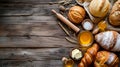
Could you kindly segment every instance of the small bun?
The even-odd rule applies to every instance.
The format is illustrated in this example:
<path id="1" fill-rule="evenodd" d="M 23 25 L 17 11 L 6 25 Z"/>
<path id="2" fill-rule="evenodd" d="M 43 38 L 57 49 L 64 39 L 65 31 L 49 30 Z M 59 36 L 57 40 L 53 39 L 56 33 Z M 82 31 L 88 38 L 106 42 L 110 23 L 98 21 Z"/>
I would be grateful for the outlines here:
<path id="1" fill-rule="evenodd" d="M 74 6 L 70 8 L 68 15 L 69 20 L 74 23 L 78 24 L 83 21 L 83 20 L 85 16 L 85 11 L 82 7 L 78 6 Z"/>
<path id="2" fill-rule="evenodd" d="M 110 8 L 110 4 L 109 0 L 92 0 L 89 6 L 89 10 L 92 15 L 96 17 L 105 17 L 108 12 Z"/>
<path id="3" fill-rule="evenodd" d="M 118 0 L 113 6 L 109 16 L 109 21 L 112 25 L 116 26 L 120 26 L 120 0 Z"/>

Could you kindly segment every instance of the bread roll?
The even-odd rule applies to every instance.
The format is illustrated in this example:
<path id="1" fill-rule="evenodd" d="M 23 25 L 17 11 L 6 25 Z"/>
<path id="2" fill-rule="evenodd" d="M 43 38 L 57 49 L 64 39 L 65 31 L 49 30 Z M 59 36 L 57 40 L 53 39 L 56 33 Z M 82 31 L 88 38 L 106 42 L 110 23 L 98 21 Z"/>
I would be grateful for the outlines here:
<path id="1" fill-rule="evenodd" d="M 118 0 L 113 6 L 109 16 L 109 21 L 112 25 L 116 26 L 120 26 L 120 0 Z"/>
<path id="2" fill-rule="evenodd" d="M 94 63 L 94 67 L 118 67 L 119 60 L 116 54 L 112 53 L 113 52 L 103 51 L 99 51 L 96 56 L 95 62 Z"/>
<path id="3" fill-rule="evenodd" d="M 82 7 L 78 6 L 74 6 L 70 8 L 68 15 L 69 20 L 74 23 L 78 24 L 83 21 L 83 20 L 85 16 L 85 11 Z"/>
<path id="4" fill-rule="evenodd" d="M 92 15 L 96 17 L 102 17 L 106 16 L 106 15 L 108 12 L 110 8 L 110 4 L 109 0 L 92 0 L 89 6 L 89 10 Z"/>

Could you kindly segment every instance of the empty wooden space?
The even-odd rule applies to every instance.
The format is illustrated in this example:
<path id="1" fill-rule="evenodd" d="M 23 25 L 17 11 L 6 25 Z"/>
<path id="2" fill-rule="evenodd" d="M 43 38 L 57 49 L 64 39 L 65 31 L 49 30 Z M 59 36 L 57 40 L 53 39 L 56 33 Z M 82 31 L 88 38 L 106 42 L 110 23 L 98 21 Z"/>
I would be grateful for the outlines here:
<path id="1" fill-rule="evenodd" d="M 0 0 L 0 67 L 62 67 L 63 65 L 62 61 L 61 60 L 62 57 L 65 56 L 67 57 L 69 54 L 69 52 L 72 48 L 78 46 L 74 44 L 72 44 L 70 43 L 65 40 L 66 35 L 65 34 L 58 25 L 58 21 L 51 12 L 51 9 L 54 9 L 58 11 L 58 6 L 57 2 L 61 0 Z"/>

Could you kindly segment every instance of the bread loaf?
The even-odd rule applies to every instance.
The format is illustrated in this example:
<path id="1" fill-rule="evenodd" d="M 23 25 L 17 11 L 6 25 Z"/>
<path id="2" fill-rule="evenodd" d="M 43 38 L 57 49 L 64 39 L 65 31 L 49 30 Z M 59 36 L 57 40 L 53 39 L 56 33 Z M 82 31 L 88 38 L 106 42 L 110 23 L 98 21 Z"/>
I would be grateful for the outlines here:
<path id="1" fill-rule="evenodd" d="M 118 67 L 119 60 L 116 54 L 112 53 L 113 52 L 103 51 L 99 51 L 96 56 L 96 58 L 94 62 L 94 67 Z"/>
<path id="2" fill-rule="evenodd" d="M 102 32 L 96 35 L 95 34 L 95 39 L 97 43 L 99 43 L 100 46 L 107 50 L 114 51 L 120 51 L 120 34 L 118 32 L 114 31 L 105 31 L 107 32 Z"/>
<path id="3" fill-rule="evenodd" d="M 84 56 L 81 60 L 81 61 L 78 65 L 78 67 L 89 67 L 90 64 L 94 61 L 98 50 L 99 50 L 99 46 L 96 44 L 92 44 L 94 45 L 90 48 L 86 50 L 88 51 L 84 54 Z"/>
<path id="4" fill-rule="evenodd" d="M 118 0 L 113 6 L 109 16 L 109 21 L 112 25 L 116 26 L 120 26 L 120 0 Z"/>
<path id="5" fill-rule="evenodd" d="M 89 6 L 89 10 L 92 15 L 96 17 L 102 17 L 106 16 L 106 15 L 108 12 L 110 8 L 110 4 L 109 0 L 92 0 Z"/>
<path id="6" fill-rule="evenodd" d="M 72 7 L 71 7 L 68 13 L 68 17 L 70 21 L 76 24 L 78 24 L 83 21 L 83 20 L 85 16 L 85 11 L 82 7 L 78 6 L 74 6 Z"/>

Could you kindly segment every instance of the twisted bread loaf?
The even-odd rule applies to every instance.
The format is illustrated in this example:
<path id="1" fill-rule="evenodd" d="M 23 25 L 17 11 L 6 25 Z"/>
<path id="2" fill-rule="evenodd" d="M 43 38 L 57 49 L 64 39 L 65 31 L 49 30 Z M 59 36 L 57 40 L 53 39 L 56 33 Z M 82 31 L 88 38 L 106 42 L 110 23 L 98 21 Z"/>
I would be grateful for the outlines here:
<path id="1" fill-rule="evenodd" d="M 118 67 L 119 60 L 116 54 L 115 54 L 111 52 L 105 51 L 101 51 L 97 53 L 96 58 L 94 64 L 95 67 Z"/>
<path id="2" fill-rule="evenodd" d="M 99 48 L 100 47 L 96 44 L 93 44 L 93 46 L 87 50 L 87 51 L 84 55 L 84 56 L 81 60 L 81 61 L 78 65 L 78 67 L 88 67 L 95 59 L 95 57 Z"/>
<path id="3" fill-rule="evenodd" d="M 102 47 L 107 50 L 114 51 L 120 51 L 120 34 L 118 32 L 114 31 L 108 31 L 100 33 L 96 35 L 95 36 L 96 43 L 97 41 L 100 45 Z"/>

